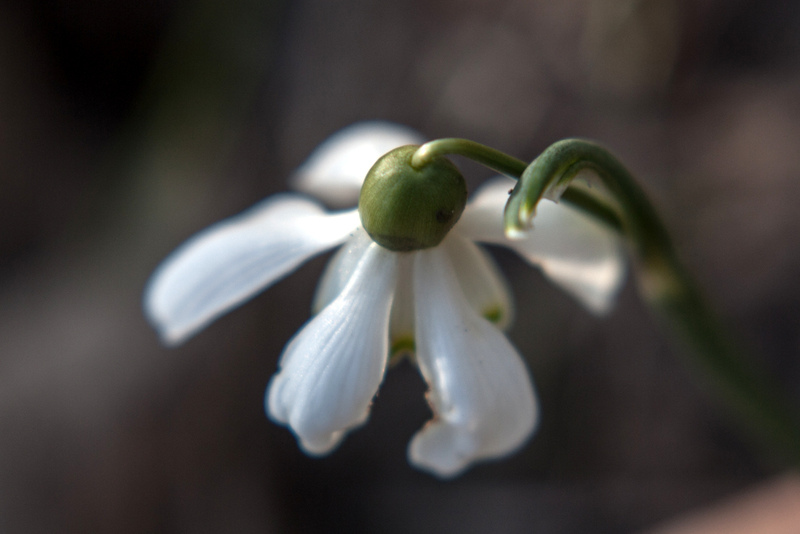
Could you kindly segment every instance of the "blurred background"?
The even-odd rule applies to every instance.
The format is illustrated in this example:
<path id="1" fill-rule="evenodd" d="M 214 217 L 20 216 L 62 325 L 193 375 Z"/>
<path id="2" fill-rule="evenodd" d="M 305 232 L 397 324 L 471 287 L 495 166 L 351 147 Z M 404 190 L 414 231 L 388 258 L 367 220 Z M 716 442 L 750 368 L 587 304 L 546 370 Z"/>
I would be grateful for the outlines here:
<path id="1" fill-rule="evenodd" d="M 755 449 L 687 365 L 683 349 L 643 306 L 630 279 L 610 317 L 596 319 L 509 252 L 493 250 L 516 290 L 518 317 L 509 335 L 530 364 L 544 413 L 538 434 L 521 452 L 505 460 L 478 465 L 455 481 L 443 482 L 408 467 L 404 452 L 411 435 L 429 418 L 422 381 L 410 364 L 401 364 L 388 375 L 366 426 L 352 433 L 331 457 L 306 458 L 287 429 L 272 424 L 262 412 L 263 393 L 284 344 L 308 317 L 311 296 L 327 257 L 319 258 L 176 349 L 163 348 L 141 314 L 141 290 L 157 263 L 191 234 L 286 187 L 286 179 L 318 143 L 343 126 L 364 119 L 385 119 L 410 125 L 430 137 L 469 137 L 529 161 L 560 137 L 579 136 L 600 140 L 625 162 L 645 187 L 671 230 L 684 260 L 732 330 L 800 407 L 800 149 L 800 3 L 776 0 L 410 0 L 182 1 L 0 0 L 0 531 L 9 533 L 274 532 L 644 533 L 766 483 L 786 467 Z M 475 165 L 458 160 L 472 188 L 491 173 Z"/>

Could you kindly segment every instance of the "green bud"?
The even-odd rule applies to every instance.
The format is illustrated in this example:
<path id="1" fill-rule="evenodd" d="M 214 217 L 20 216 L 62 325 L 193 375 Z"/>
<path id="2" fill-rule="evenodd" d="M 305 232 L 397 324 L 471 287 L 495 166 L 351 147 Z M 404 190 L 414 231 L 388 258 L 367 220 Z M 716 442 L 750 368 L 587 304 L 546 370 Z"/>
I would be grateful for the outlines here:
<path id="1" fill-rule="evenodd" d="M 363 226 L 375 242 L 390 250 L 401 252 L 423 249 L 438 245 L 458 220 L 466 204 L 467 194 L 466 184 L 458 169 L 445 157 L 438 157 L 417 170 L 411 166 L 411 158 L 419 146 L 407 145 L 393 150 L 380 158 L 369 171 L 361 190 L 359 201 L 359 212 Z"/>

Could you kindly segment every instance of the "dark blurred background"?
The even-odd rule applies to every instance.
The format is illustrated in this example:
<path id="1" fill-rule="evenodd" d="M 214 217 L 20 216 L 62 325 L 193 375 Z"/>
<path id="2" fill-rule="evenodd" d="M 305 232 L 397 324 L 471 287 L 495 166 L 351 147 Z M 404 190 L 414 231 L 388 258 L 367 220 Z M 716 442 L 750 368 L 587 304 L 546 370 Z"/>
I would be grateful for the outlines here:
<path id="1" fill-rule="evenodd" d="M 529 161 L 558 138 L 577 136 L 599 139 L 627 163 L 657 204 L 687 264 L 725 321 L 800 406 L 800 186 L 800 3 L 783 0 L 395 0 L 210 1 L 1 0 L 0 5 L 0 533 L 310 532 L 639 533 L 749 488 L 781 472 L 781 464 L 755 449 L 688 366 L 682 348 L 645 308 L 629 280 L 611 317 L 595 319 L 509 252 L 494 250 L 516 291 L 518 318 L 509 335 L 530 364 L 544 409 L 539 433 L 518 455 L 479 465 L 454 481 L 442 482 L 407 466 L 406 443 L 429 416 L 422 381 L 412 367 L 403 363 L 388 375 L 367 424 L 324 460 L 305 457 L 289 431 L 266 420 L 262 394 L 284 344 L 306 320 L 315 283 L 327 258 L 319 258 L 175 350 L 162 347 L 141 314 L 141 290 L 158 261 L 191 234 L 284 188 L 291 172 L 322 139 L 353 121 L 380 118 L 407 124 L 432 137 L 473 138 Z M 491 174 L 459 160 L 472 187 Z"/>

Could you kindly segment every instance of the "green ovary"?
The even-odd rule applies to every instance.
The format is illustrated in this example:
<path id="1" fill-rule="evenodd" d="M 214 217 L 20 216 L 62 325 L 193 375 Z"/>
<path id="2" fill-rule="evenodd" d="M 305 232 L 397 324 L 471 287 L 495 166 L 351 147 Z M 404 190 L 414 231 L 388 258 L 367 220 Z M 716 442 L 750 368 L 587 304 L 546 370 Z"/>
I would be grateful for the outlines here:
<path id="1" fill-rule="evenodd" d="M 439 244 L 460 217 L 467 200 L 467 190 L 465 182 L 458 169 L 447 159 L 439 157 L 419 169 L 411 167 L 411 158 L 418 147 L 413 144 L 395 149 L 381 157 L 370 170 L 362 187 L 359 200 L 359 212 L 363 226 L 373 240 L 385 248 L 399 252 L 405 252 L 433 247 Z"/>

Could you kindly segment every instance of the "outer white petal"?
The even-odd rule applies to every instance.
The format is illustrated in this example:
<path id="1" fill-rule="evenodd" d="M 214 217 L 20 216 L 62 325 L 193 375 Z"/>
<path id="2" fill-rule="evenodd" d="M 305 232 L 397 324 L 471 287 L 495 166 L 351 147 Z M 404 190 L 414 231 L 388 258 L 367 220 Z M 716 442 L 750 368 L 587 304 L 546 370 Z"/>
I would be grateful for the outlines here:
<path id="1" fill-rule="evenodd" d="M 336 252 L 328 263 L 317 287 L 312 306 L 312 313 L 317 314 L 340 294 L 368 247 L 374 243 L 367 233 L 363 229 L 363 227 L 359 227 L 355 231 L 353 236 Z"/>
<path id="2" fill-rule="evenodd" d="M 354 124 L 336 133 L 319 146 L 298 169 L 292 179 L 291 184 L 293 188 L 319 198 L 334 207 L 344 207 L 356 205 L 362 184 L 368 172 L 377 160 L 392 149 L 405 145 L 424 143 L 424 138 L 412 129 L 389 122 L 371 121 Z"/>
<path id="3" fill-rule="evenodd" d="M 342 242 L 359 224 L 357 210 L 330 215 L 315 203 L 295 195 L 277 195 L 241 214 L 216 224 L 197 234 L 172 253 L 158 268 L 152 277 L 145 292 L 144 303 L 146 314 L 166 343 L 175 344 L 183 341 L 222 314 L 250 298 L 296 268 L 310 257 Z"/>
<path id="4" fill-rule="evenodd" d="M 470 239 L 477 241 L 506 244 L 506 239 L 504 233 L 503 212 L 511 190 L 515 186 L 515 181 L 504 177 L 497 177 L 481 185 L 469 200 L 461 217 L 454 227 L 454 231 Z"/>
<path id="5" fill-rule="evenodd" d="M 443 477 L 455 476 L 476 460 L 502 456 L 520 447 L 533 432 L 538 416 L 538 409 L 531 382 L 524 364 L 514 348 L 497 328 L 474 311 L 461 291 L 445 251 L 439 248 L 417 252 L 414 285 L 416 308 L 417 360 L 423 375 L 430 387 L 428 398 L 434 412 L 434 418 L 414 436 L 409 446 L 409 460 L 415 465 Z"/>
<path id="6" fill-rule="evenodd" d="M 304 327 L 287 346 L 281 360 L 279 373 L 274 376 L 267 390 L 266 405 L 269 416 L 277 422 L 289 425 L 299 439 L 301 447 L 309 453 L 317 455 L 328 453 L 339 443 L 346 431 L 361 424 L 367 419 L 370 405 L 384 375 L 388 354 L 388 326 L 397 269 L 397 255 L 373 244 L 366 251 L 357 264 L 350 279 L 339 295 Z"/>
<path id="7" fill-rule="evenodd" d="M 359 228 L 353 238 L 337 251 L 327 266 L 316 291 L 312 308 L 314 314 L 318 313 L 334 300 L 348 281 L 365 250 L 374 243 L 363 228 Z M 412 349 L 414 340 L 414 307 L 411 271 L 413 266 L 412 254 L 398 254 L 398 277 L 390 323 L 390 344 L 393 352 Z"/>
<path id="8" fill-rule="evenodd" d="M 539 266 L 548 277 L 583 303 L 590 311 L 600 314 L 609 311 L 625 277 L 625 261 L 621 239 L 612 229 L 596 222 L 592 218 L 573 208 L 546 200 L 540 202 L 533 222 L 534 228 L 528 231 L 522 240 L 510 240 L 503 234 L 503 209 L 508 199 L 508 192 L 515 182 L 509 179 L 499 179 L 488 183 L 479 190 L 473 201 L 469 203 L 456 227 L 459 232 L 476 240 L 504 245 L 513 249 L 531 263 Z"/>
<path id="9" fill-rule="evenodd" d="M 500 329 L 506 329 L 513 319 L 513 299 L 505 279 L 493 260 L 485 250 L 454 232 L 440 245 L 446 248 L 451 258 L 458 279 L 462 289 L 468 301 L 475 311 L 492 322 Z"/>

